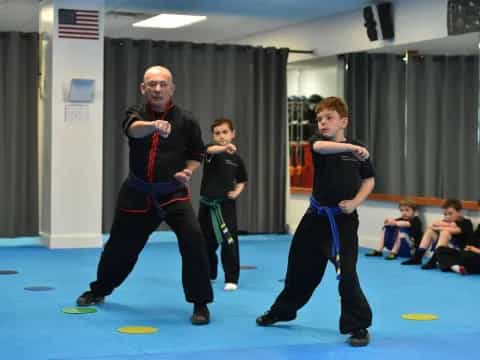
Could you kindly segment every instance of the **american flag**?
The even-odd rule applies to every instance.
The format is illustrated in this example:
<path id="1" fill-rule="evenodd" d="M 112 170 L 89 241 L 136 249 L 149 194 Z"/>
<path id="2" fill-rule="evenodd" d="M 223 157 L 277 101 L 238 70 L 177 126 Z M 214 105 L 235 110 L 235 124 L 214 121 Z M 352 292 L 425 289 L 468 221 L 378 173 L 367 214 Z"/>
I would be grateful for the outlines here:
<path id="1" fill-rule="evenodd" d="M 99 11 L 94 10 L 59 9 L 58 24 L 59 24 L 58 31 L 59 38 L 89 39 L 93 39 L 95 40 L 99 39 Z"/>

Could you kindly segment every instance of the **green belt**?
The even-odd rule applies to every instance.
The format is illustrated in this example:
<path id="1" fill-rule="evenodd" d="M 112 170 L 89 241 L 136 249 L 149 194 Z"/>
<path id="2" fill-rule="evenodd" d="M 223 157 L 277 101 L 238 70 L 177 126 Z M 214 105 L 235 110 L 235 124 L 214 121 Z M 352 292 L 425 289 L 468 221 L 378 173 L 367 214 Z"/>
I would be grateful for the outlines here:
<path id="1" fill-rule="evenodd" d="M 225 241 L 229 244 L 233 244 L 234 240 L 223 218 L 221 208 L 221 203 L 225 201 L 225 199 L 209 199 L 201 196 L 200 203 L 208 207 L 215 236 L 216 240 L 220 244 Z"/>

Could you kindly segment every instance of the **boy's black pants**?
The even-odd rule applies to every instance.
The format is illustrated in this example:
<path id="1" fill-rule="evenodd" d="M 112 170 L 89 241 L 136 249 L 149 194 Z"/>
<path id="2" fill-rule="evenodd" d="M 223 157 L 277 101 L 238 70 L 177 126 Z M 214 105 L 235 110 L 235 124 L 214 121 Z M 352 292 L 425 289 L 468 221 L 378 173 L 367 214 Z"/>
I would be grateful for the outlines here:
<path id="1" fill-rule="evenodd" d="M 447 271 L 454 265 L 461 265 L 465 267 L 468 273 L 475 274 L 480 274 L 480 255 L 470 251 L 459 250 L 448 247 L 437 247 L 436 252 L 438 259 L 439 266 L 442 271 Z"/>
<path id="2" fill-rule="evenodd" d="M 235 201 L 227 200 L 221 203 L 222 216 L 227 226 L 234 241 L 231 245 L 222 241 L 221 248 L 221 260 L 225 276 L 225 282 L 234 283 L 238 283 L 239 279 L 240 269 L 239 250 L 237 230 L 237 226 L 236 205 Z M 218 257 L 216 252 L 219 246 L 220 246 L 215 236 L 208 206 L 200 204 L 198 216 L 200 225 L 206 241 L 210 270 L 210 279 L 216 279 L 217 275 L 218 261 Z"/>
<path id="3" fill-rule="evenodd" d="M 284 288 L 271 308 L 272 313 L 278 314 L 282 318 L 290 318 L 296 316 L 296 312 L 306 304 L 321 281 L 328 263 L 331 256 L 331 233 L 329 221 L 327 216 L 320 216 L 308 209 L 296 231 L 291 244 L 288 261 L 287 273 Z M 372 320 L 372 314 L 371 309 L 361 289 L 356 270 L 356 265 L 358 253 L 358 217 L 355 213 L 350 215 L 342 214 L 335 216 L 340 236 L 340 252 L 341 276 L 339 282 L 339 291 L 341 298 L 341 314 L 339 324 L 341 334 L 370 327 Z"/>
<path id="4" fill-rule="evenodd" d="M 111 231 L 110 237 L 103 250 L 97 270 L 97 280 L 90 284 L 91 290 L 98 296 L 108 295 L 125 280 L 134 267 L 139 255 L 152 232 L 156 230 L 163 219 L 159 216 L 156 208 L 152 206 L 147 213 L 132 213 L 117 209 Z M 200 303 L 208 303 L 213 301 L 213 293 L 209 277 L 209 268 L 206 248 L 201 230 L 192 207 L 190 201 L 177 201 L 164 207 L 164 219 L 176 235 L 182 259 L 182 282 L 187 302 Z M 161 266 L 159 262 L 157 270 L 161 271 Z"/>

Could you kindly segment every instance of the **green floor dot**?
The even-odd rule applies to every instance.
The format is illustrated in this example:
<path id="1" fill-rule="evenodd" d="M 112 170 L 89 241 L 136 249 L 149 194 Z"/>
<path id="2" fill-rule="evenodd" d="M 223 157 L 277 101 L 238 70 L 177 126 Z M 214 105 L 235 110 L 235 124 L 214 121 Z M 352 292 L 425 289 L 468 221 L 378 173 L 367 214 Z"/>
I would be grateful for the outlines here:
<path id="1" fill-rule="evenodd" d="M 94 308 L 82 307 L 65 307 L 67 308 L 63 308 L 63 312 L 69 314 L 83 314 L 94 313 L 98 311 Z"/>

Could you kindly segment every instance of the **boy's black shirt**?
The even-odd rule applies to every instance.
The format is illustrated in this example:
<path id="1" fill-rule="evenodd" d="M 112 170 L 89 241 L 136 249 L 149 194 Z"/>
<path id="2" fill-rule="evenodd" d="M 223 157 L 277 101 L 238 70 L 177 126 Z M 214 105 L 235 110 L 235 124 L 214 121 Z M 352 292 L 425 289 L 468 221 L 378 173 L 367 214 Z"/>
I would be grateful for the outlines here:
<path id="1" fill-rule="evenodd" d="M 460 234 L 456 234 L 452 236 L 453 238 L 457 239 L 460 249 L 462 249 L 472 241 L 473 237 L 473 225 L 470 219 L 464 218 L 460 220 L 455 221 L 456 225 L 461 229 L 461 233 Z"/>
<path id="2" fill-rule="evenodd" d="M 229 154 L 225 152 L 214 154 L 206 154 L 204 164 L 200 195 L 209 198 L 225 198 L 228 192 L 234 190 L 236 183 L 243 183 L 247 181 L 247 174 L 243 160 L 237 153 L 233 154 Z M 206 146 L 205 149 L 213 145 L 217 145 L 211 143 Z"/>
<path id="3" fill-rule="evenodd" d="M 470 244 L 476 247 L 479 247 L 480 249 L 480 224 L 479 224 L 473 234 L 471 238 Z"/>
<path id="4" fill-rule="evenodd" d="M 408 221 L 410 224 L 410 235 L 414 240 L 415 245 L 418 247 L 423 235 L 423 227 L 421 219 L 417 216 L 415 216 L 411 218 L 407 220 L 406 220 L 400 217 L 395 219 L 397 221 Z"/>
<path id="5" fill-rule="evenodd" d="M 310 147 L 312 154 L 314 169 L 314 177 L 313 194 L 316 200 L 323 206 L 337 206 L 340 201 L 353 199 L 356 195 L 364 179 L 375 177 L 375 171 L 370 159 L 363 161 L 358 160 L 351 152 L 345 152 L 333 154 L 319 154 L 313 150 L 313 144 L 317 141 L 332 141 L 317 134 L 310 138 Z M 344 142 L 365 147 L 363 144 L 353 140 L 347 140 Z"/>

